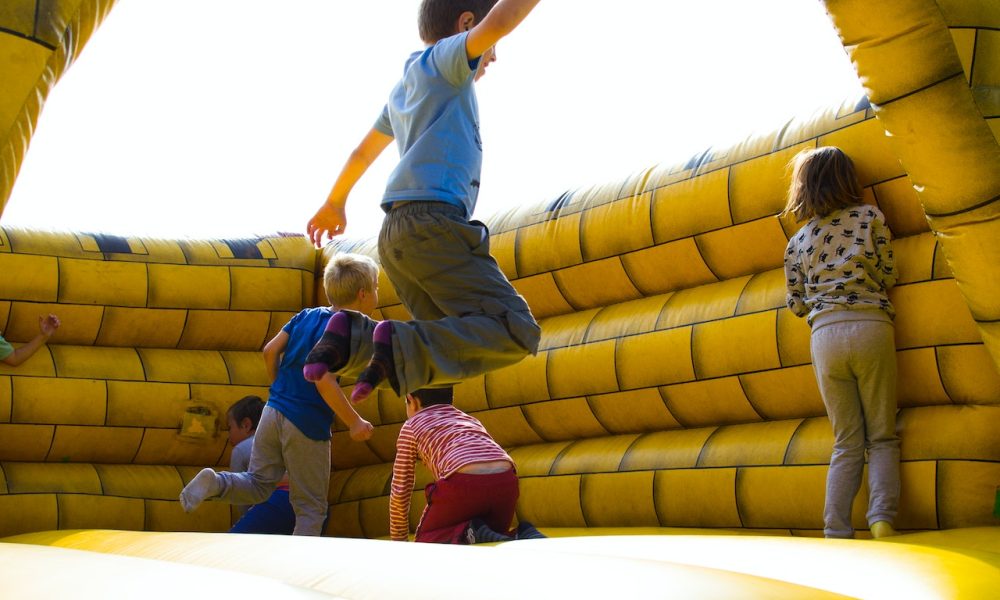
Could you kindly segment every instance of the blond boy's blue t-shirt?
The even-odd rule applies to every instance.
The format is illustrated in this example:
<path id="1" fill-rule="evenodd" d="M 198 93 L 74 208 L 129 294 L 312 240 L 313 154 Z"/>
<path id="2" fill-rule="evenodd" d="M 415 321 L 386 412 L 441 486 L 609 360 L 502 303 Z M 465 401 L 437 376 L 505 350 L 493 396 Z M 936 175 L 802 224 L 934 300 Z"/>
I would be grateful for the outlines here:
<path id="1" fill-rule="evenodd" d="M 482 159 L 482 145 L 479 130 L 478 106 L 473 83 L 479 58 L 469 62 L 466 52 L 467 31 L 444 39 L 410 56 L 406 63 L 403 76 L 391 93 L 389 100 L 375 124 L 375 129 L 395 138 L 400 155 L 400 161 L 390 176 L 382 202 L 383 209 L 388 210 L 396 201 L 440 201 L 464 208 L 467 218 L 472 216 L 478 196 Z"/>
<path id="2" fill-rule="evenodd" d="M 270 388 L 267 404 L 279 412 L 309 438 L 320 441 L 330 439 L 334 415 L 318 391 L 315 384 L 305 379 L 302 371 L 307 356 L 322 334 L 333 312 L 327 307 L 314 307 L 305 309 L 296 314 L 281 330 L 289 335 L 280 363 L 277 376 Z"/>

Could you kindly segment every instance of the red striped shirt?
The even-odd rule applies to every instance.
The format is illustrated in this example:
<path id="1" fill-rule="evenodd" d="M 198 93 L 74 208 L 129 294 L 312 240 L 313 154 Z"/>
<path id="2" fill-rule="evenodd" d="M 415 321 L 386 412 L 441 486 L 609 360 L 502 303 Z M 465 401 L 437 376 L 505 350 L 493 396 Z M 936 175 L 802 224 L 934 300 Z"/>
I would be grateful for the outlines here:
<path id="1" fill-rule="evenodd" d="M 502 460 L 513 462 L 509 455 L 493 440 L 480 421 L 451 405 L 429 405 L 407 420 L 402 427 L 397 442 L 390 496 L 390 535 L 393 540 L 406 540 L 409 532 L 409 512 L 411 496 L 413 490 L 415 461 L 419 458 L 429 469 L 436 479 L 444 479 L 469 464 Z"/>

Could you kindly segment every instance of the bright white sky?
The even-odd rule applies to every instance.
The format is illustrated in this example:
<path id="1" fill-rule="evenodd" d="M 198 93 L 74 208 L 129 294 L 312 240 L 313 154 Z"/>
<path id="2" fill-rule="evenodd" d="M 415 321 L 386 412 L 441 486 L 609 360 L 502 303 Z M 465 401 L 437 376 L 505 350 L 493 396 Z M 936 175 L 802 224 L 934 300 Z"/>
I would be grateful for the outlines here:
<path id="1" fill-rule="evenodd" d="M 409 53 L 421 47 L 416 31 L 417 0 L 121 0 L 49 97 L 3 218 L 3 225 L 163 237 L 232 237 L 279 232 L 304 232 L 306 221 L 321 204 L 347 156 L 374 122 Z M 714 146 L 724 147 L 861 94 L 860 85 L 820 2 L 797 0 L 545 0 L 498 48 L 498 60 L 477 85 L 485 162 L 477 217 L 483 219 L 506 207 L 548 201 L 571 188 L 617 180 L 659 162 L 677 163 Z M 355 189 L 348 206 L 347 237 L 375 237 L 382 215 L 378 206 L 384 183 L 398 156 L 390 146 Z"/>

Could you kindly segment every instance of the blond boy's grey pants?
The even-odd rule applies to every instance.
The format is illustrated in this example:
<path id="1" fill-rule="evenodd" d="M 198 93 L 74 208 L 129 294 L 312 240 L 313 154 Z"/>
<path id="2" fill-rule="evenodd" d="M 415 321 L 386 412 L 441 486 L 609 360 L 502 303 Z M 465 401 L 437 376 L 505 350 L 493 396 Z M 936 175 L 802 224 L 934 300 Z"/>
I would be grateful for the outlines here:
<path id="1" fill-rule="evenodd" d="M 866 448 L 868 456 L 869 507 L 866 515 L 869 526 L 878 521 L 893 522 L 898 510 L 900 443 L 895 431 L 896 397 L 896 362 L 893 325 L 889 322 L 872 320 L 838 321 L 818 327 L 811 333 L 811 349 L 815 374 L 834 432 L 834 446 L 828 473 L 824 517 L 824 532 L 827 537 L 849 538 L 854 535 L 851 519 L 852 505 L 861 485 Z"/>
<path id="2" fill-rule="evenodd" d="M 411 202 L 393 209 L 386 215 L 379 237 L 379 252 L 382 268 L 392 283 L 398 296 L 415 320 L 393 322 L 393 353 L 400 396 L 426 386 L 448 385 L 496 369 L 514 364 L 537 351 L 540 329 L 523 297 L 515 291 L 489 252 L 489 232 L 483 223 L 465 220 L 463 209 L 442 202 Z M 357 313 L 352 313 L 351 359 L 341 374 L 355 377 L 371 355 L 371 332 L 375 323 Z"/>
<path id="3" fill-rule="evenodd" d="M 296 516 L 294 535 L 321 536 L 328 509 L 328 495 L 331 464 L 330 440 L 314 440 L 306 436 L 279 412 L 265 404 L 255 435 L 248 471 L 240 473 L 220 472 L 222 491 L 217 498 L 233 504 L 258 504 L 269 497 L 287 470 L 289 478 L 289 499 Z"/>

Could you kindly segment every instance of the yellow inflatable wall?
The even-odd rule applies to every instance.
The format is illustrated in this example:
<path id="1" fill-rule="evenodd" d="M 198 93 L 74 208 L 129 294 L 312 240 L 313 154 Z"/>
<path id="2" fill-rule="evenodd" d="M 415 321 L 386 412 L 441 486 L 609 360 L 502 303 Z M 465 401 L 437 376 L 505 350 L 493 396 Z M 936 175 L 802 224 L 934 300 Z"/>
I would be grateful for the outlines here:
<path id="1" fill-rule="evenodd" d="M 321 266 L 336 251 L 376 253 L 374 240 L 338 240 L 319 253 L 301 236 L 191 241 L 0 228 L 0 332 L 15 344 L 33 337 L 37 315 L 56 311 L 65 322 L 46 348 L 17 370 L 0 365 L 0 538 L 2 596 L 128 597 L 142 583 L 168 595 L 183 578 L 207 593 L 238 580 L 245 594 L 329 597 L 461 596 L 471 585 L 482 598 L 518 595 L 512 588 L 486 589 L 471 575 L 457 575 L 455 592 L 434 588 L 430 566 L 446 560 L 465 574 L 498 567 L 515 578 L 546 577 L 526 595 L 639 593 L 704 597 L 981 597 L 1000 588 L 1000 531 L 993 509 L 1000 471 L 1000 5 L 991 0 L 827 0 L 826 5 L 868 95 L 730 148 L 710 148 L 683 164 L 658 166 L 618 181 L 512 209 L 489 219 L 493 255 L 541 321 L 543 337 L 539 355 L 458 386 L 456 404 L 479 417 L 516 460 L 523 490 L 517 513 L 557 539 L 483 548 L 446 548 L 358 539 L 302 539 L 223 535 L 233 519 L 228 506 L 210 503 L 187 516 L 176 501 L 181 488 L 201 467 L 229 464 L 223 412 L 245 393 L 267 394 L 260 348 L 294 312 L 322 301 Z M 778 217 L 788 183 L 787 163 L 800 149 L 839 145 L 855 159 L 868 201 L 882 208 L 894 235 L 901 282 L 890 294 L 895 305 L 903 491 L 896 527 L 906 533 L 890 543 L 807 539 L 821 536 L 824 483 L 833 437 L 810 367 L 808 326 L 784 307 L 783 249 L 796 224 Z M 7 199 L 46 95 L 115 2 L 109 1 L 16 2 L 0 10 L 0 209 Z M 328 536 L 375 539 L 387 535 L 388 491 L 395 439 L 406 413 L 398 397 L 382 392 L 359 409 L 377 428 L 369 443 L 352 443 L 339 422 L 334 435 Z M 381 317 L 409 316 L 383 279 Z M 66 583 L 40 574 L 38 565 L 87 578 Z M 418 475 L 411 520 L 422 510 L 426 470 Z M 855 503 L 855 526 L 864 530 L 865 491 Z M 386 580 L 385 569 L 399 570 L 404 584 Z"/>

